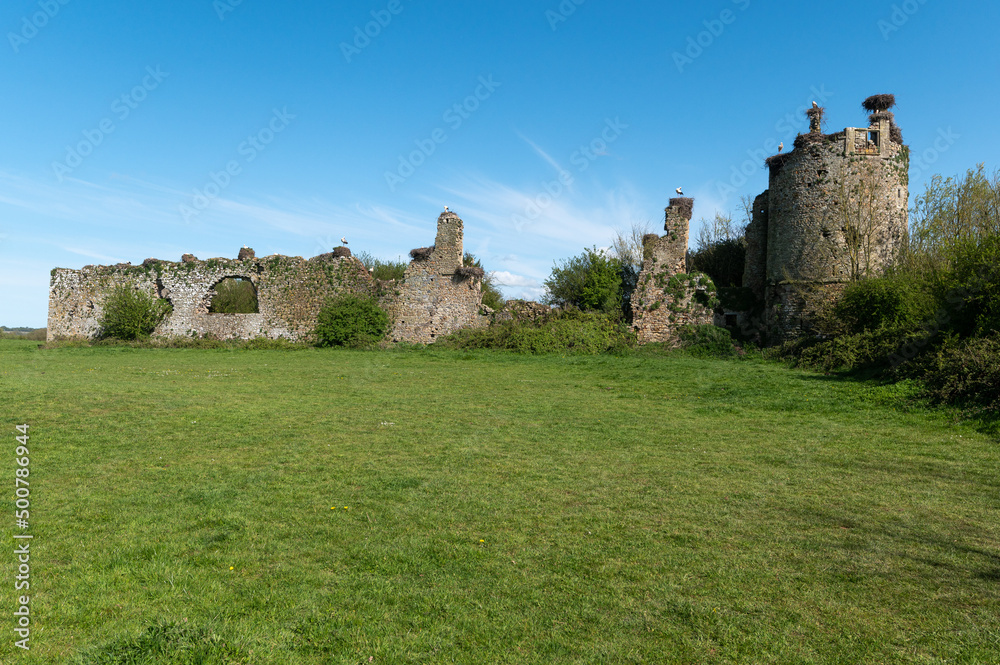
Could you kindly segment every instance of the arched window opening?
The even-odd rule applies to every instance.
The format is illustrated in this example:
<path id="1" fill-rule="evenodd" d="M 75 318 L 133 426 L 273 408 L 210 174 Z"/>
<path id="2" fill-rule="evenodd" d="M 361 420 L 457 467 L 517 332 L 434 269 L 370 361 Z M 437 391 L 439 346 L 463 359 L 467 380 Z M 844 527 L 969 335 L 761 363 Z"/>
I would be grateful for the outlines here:
<path id="1" fill-rule="evenodd" d="M 255 287 L 249 279 L 238 277 L 230 277 L 222 280 L 213 287 L 209 314 L 259 314 L 257 294 Z"/>

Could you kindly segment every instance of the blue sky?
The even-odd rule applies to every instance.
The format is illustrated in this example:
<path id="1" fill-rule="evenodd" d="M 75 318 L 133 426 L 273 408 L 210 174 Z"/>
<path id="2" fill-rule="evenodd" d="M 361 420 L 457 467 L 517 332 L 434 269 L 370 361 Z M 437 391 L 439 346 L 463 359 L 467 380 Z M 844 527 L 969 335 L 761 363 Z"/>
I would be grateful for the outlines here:
<path id="1" fill-rule="evenodd" d="M 995 34 L 1000 12 L 997 3 L 925 0 L 818 3 L 723 0 L 694 3 L 555 0 L 461 2 L 393 0 L 277 3 L 260 0 L 188 0 L 91 3 L 80 0 L 9 0 L 0 6 L 0 132 L 0 324 L 45 326 L 50 268 L 159 259 L 234 257 L 245 243 L 262 256 L 275 253 L 308 257 L 330 250 L 346 234 L 353 250 L 393 259 L 434 241 L 436 217 L 446 204 L 465 219 L 465 243 L 500 279 L 508 296 L 536 297 L 553 264 L 640 222 L 662 229 L 662 211 L 677 185 L 696 198 L 692 237 L 701 218 L 738 209 L 739 198 L 767 188 L 762 158 L 807 128 L 802 111 L 814 98 L 827 108 L 827 132 L 867 124 L 859 103 L 871 93 L 894 92 L 896 117 L 915 156 L 911 171 L 911 201 L 933 173 L 958 174 L 981 162 L 996 168 L 999 46 Z"/>

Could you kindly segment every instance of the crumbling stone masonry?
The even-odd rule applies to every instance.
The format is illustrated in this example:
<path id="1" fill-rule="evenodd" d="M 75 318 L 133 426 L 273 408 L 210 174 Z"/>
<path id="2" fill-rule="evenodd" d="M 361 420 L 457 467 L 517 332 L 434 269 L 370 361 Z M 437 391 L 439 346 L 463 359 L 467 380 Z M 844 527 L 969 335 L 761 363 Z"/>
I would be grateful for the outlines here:
<path id="1" fill-rule="evenodd" d="M 433 247 L 413 251 L 414 259 L 407 268 L 401 290 L 398 311 L 390 337 L 393 342 L 432 343 L 439 337 L 447 335 L 460 328 L 486 327 L 489 321 L 482 311 L 482 281 L 479 277 L 462 274 L 463 260 L 463 222 L 455 213 L 446 211 L 439 216 L 437 236 Z"/>
<path id="2" fill-rule="evenodd" d="M 261 258 L 243 250 L 244 260 L 217 258 L 202 261 L 186 254 L 180 263 L 149 259 L 140 265 L 86 266 L 81 270 L 54 269 L 50 285 L 48 339 L 91 338 L 98 335 L 104 300 L 114 286 L 125 284 L 151 295 L 169 300 L 173 310 L 154 332 L 154 336 L 214 337 L 220 339 L 281 338 L 296 340 L 304 339 L 314 327 L 318 312 L 328 298 L 344 292 L 372 294 L 373 281 L 368 271 L 357 259 L 324 254 L 308 260 L 278 255 Z M 215 286 L 226 278 L 242 278 L 251 282 L 257 294 L 258 314 L 209 314 Z"/>
<path id="3" fill-rule="evenodd" d="M 297 341 L 307 339 L 314 328 L 319 311 L 329 298 L 346 292 L 375 297 L 394 322 L 392 340 L 425 344 L 460 327 L 485 325 L 486 318 L 481 316 L 481 277 L 456 275 L 462 264 L 462 220 L 452 212 L 439 217 L 437 242 L 428 259 L 412 261 L 403 284 L 373 280 L 368 270 L 344 248 L 309 259 L 276 255 L 257 259 L 250 248 L 241 249 L 239 259 L 214 258 L 204 261 L 185 254 L 180 263 L 147 258 L 141 265 L 87 266 L 80 270 L 54 268 L 50 283 L 48 340 L 96 337 L 105 299 L 116 285 L 129 285 L 152 296 L 170 300 L 173 310 L 155 330 L 153 336 L 210 336 L 220 339 L 284 338 Z M 258 312 L 250 314 L 209 314 L 215 286 L 228 277 L 250 280 L 257 294 Z"/>
<path id="4" fill-rule="evenodd" d="M 693 198 L 673 198 L 665 212 L 665 236 L 650 234 L 644 238 L 644 260 L 636 288 L 632 295 L 633 327 L 640 343 L 678 341 L 677 332 L 680 327 L 690 324 L 713 325 L 716 300 L 715 286 L 705 274 L 687 274 L 686 261 L 690 221 L 693 209 Z"/>
<path id="5" fill-rule="evenodd" d="M 888 109 L 872 114 L 869 128 L 852 128 L 830 135 L 821 133 L 822 108 L 809 109 L 811 131 L 796 138 L 793 151 L 768 158 L 770 173 L 768 190 L 754 200 L 752 220 L 746 232 L 747 256 L 743 283 L 764 305 L 763 325 L 770 341 L 778 341 L 811 331 L 817 311 L 836 300 L 851 280 L 874 273 L 890 264 L 906 236 L 908 221 L 908 151 Z"/>

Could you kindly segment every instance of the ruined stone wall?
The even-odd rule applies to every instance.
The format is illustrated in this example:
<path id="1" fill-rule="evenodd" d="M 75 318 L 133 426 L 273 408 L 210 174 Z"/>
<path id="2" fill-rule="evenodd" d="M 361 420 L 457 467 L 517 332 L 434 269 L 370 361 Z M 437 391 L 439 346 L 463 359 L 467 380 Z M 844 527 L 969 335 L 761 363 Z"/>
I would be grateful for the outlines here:
<path id="1" fill-rule="evenodd" d="M 425 256 L 410 263 L 404 282 L 373 280 L 368 270 L 344 248 L 309 259 L 276 255 L 256 259 L 252 250 L 244 248 L 237 259 L 216 258 L 203 261 L 186 254 L 180 263 L 149 259 L 141 265 L 87 266 L 80 270 L 54 268 L 50 285 L 48 339 L 93 338 L 98 334 L 105 299 L 116 285 L 128 285 L 152 296 L 169 300 L 173 309 L 152 335 L 157 336 L 211 336 L 220 339 L 284 338 L 297 341 L 306 340 L 314 329 L 320 308 L 332 297 L 348 292 L 373 297 L 388 312 L 392 325 L 391 340 L 426 344 L 459 328 L 485 326 L 489 319 L 480 312 L 482 305 L 482 277 L 474 274 L 461 274 L 463 254 L 463 222 L 456 214 L 447 212 L 439 217 L 435 247 Z M 215 314 L 209 312 L 216 284 L 227 278 L 240 278 L 251 281 L 257 294 L 258 314 Z"/>
<path id="2" fill-rule="evenodd" d="M 304 340 L 314 327 L 319 310 L 329 298 L 345 292 L 374 294 L 372 277 L 357 259 L 326 254 L 309 259 L 276 255 L 257 259 L 252 254 L 243 260 L 219 258 L 201 261 L 188 256 L 181 263 L 149 259 L 141 265 L 87 266 L 81 270 L 57 269 L 53 271 L 50 289 L 48 339 L 73 338 L 91 338 L 97 335 L 105 298 L 116 285 L 125 284 L 169 301 L 174 309 L 154 331 L 153 336 L 214 337 L 220 339 L 280 338 Z M 209 314 L 215 286 L 225 278 L 244 278 L 254 285 L 258 300 L 258 314 Z"/>
<path id="3" fill-rule="evenodd" d="M 632 296 L 633 327 L 640 343 L 663 342 L 675 344 L 678 340 L 678 328 L 691 324 L 713 325 L 714 321 L 714 310 L 718 302 L 714 285 L 706 275 L 700 274 L 673 273 L 665 269 L 657 270 L 657 264 L 649 263 L 640 274 L 638 285 Z"/>
<path id="4" fill-rule="evenodd" d="M 640 343 L 661 342 L 677 342 L 677 329 L 688 324 L 713 324 L 714 308 L 717 303 L 714 285 L 707 276 L 699 274 L 686 275 L 686 262 L 689 228 L 693 207 L 693 199 L 676 197 L 665 211 L 665 236 L 649 235 L 644 240 L 644 262 L 638 278 L 637 286 L 632 295 L 633 327 Z"/>
<path id="5" fill-rule="evenodd" d="M 392 341 L 428 344 L 461 328 L 488 326 L 488 318 L 480 312 L 482 305 L 482 280 L 477 277 L 460 275 L 456 271 L 462 267 L 463 251 L 463 222 L 454 212 L 444 212 L 438 218 L 438 231 L 434 247 L 426 256 L 414 258 L 406 270 L 404 282 L 400 287 L 399 305 L 390 337 Z"/>
<path id="6" fill-rule="evenodd" d="M 758 300 L 763 302 L 765 297 L 765 288 L 767 281 L 767 245 L 768 223 L 768 190 L 757 196 L 754 201 L 751 216 L 751 221 L 747 228 L 745 236 L 746 248 L 745 269 L 743 279 L 743 286 L 750 289 Z"/>

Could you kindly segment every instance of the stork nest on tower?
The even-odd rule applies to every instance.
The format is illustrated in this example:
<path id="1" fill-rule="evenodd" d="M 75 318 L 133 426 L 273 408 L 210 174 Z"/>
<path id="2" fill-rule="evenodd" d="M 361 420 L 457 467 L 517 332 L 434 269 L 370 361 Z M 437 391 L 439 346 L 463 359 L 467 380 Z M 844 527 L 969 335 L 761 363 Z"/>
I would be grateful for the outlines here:
<path id="1" fill-rule="evenodd" d="M 890 139 L 900 145 L 903 145 L 903 138 L 901 130 L 895 123 L 891 123 L 890 128 Z"/>
<path id="2" fill-rule="evenodd" d="M 434 250 L 434 246 L 430 246 L 432 247 L 417 248 L 410 251 L 410 255 L 412 259 L 417 260 L 425 260 L 430 257 Z"/>
<path id="3" fill-rule="evenodd" d="M 870 124 L 873 126 L 878 124 L 882 119 L 887 120 L 891 123 L 894 123 L 894 114 L 890 111 L 879 111 L 872 113 L 869 117 Z"/>
<path id="4" fill-rule="evenodd" d="M 678 197 L 669 199 L 670 207 L 674 209 L 684 218 L 690 220 L 692 216 L 693 212 L 694 199 L 687 197 Z"/>
<path id="5" fill-rule="evenodd" d="M 824 116 L 826 111 L 825 107 L 811 107 L 806 110 L 806 115 L 811 119 L 815 119 L 817 118 L 821 120 Z"/>
<path id="6" fill-rule="evenodd" d="M 455 274 L 465 278 L 469 278 L 473 277 L 482 279 L 485 275 L 485 271 L 481 267 L 471 266 L 462 266 L 455 269 Z"/>
<path id="7" fill-rule="evenodd" d="M 346 247 L 340 246 L 335 248 L 334 248 L 332 253 L 334 258 L 338 258 L 351 257 L 352 253 L 350 249 Z"/>
<path id="8" fill-rule="evenodd" d="M 875 113 L 881 111 L 887 111 L 897 103 L 893 94 L 877 94 L 869 97 L 862 102 L 862 107 L 870 113 Z"/>
<path id="9" fill-rule="evenodd" d="M 791 151 L 786 153 L 779 153 L 771 156 L 765 159 L 765 163 L 771 170 L 772 174 L 779 170 L 791 155 Z"/>

